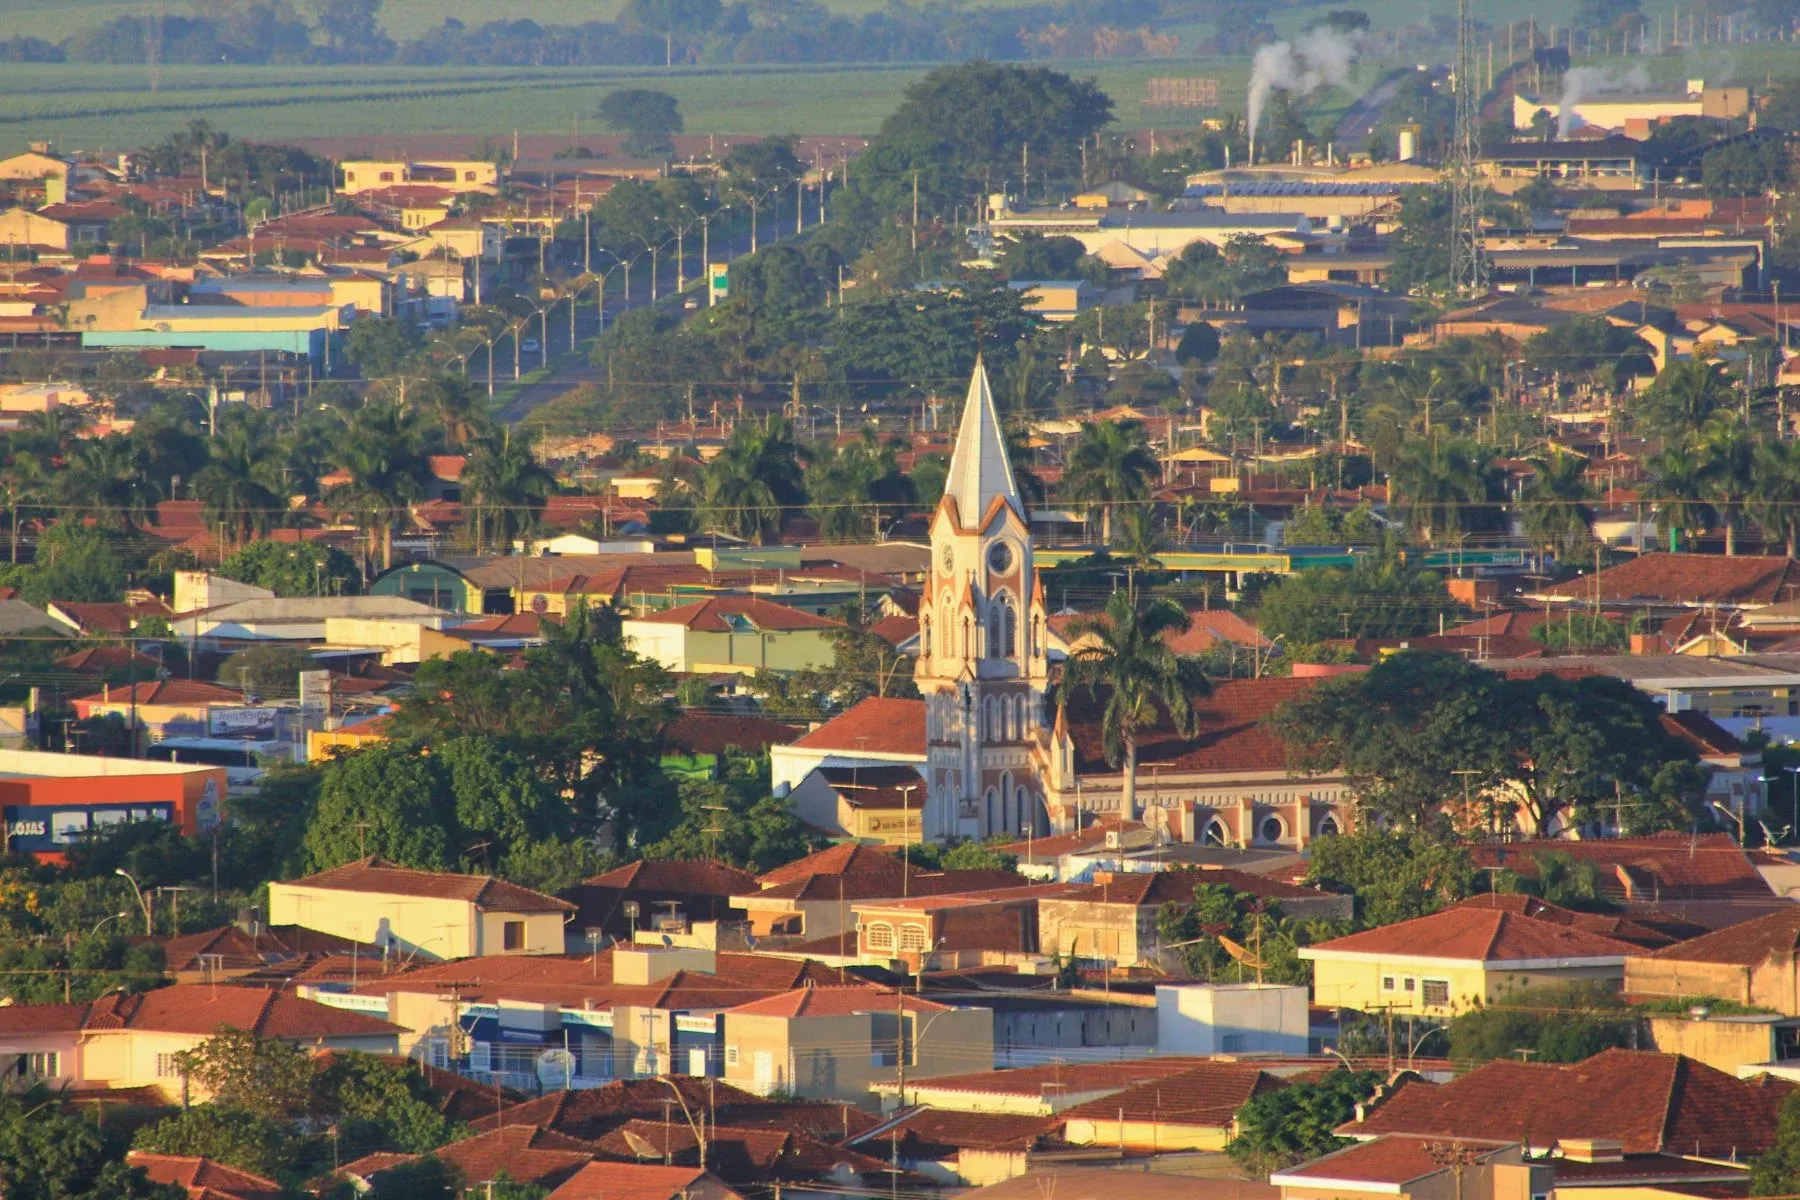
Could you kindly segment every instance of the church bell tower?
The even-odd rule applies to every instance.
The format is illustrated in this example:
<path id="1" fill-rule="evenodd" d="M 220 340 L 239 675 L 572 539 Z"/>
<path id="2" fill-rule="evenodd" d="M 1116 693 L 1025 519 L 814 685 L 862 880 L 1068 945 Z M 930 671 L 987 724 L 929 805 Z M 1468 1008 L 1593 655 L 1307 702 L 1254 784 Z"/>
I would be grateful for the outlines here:
<path id="1" fill-rule="evenodd" d="M 920 606 L 920 649 L 915 678 L 926 705 L 927 749 L 924 836 L 935 840 L 1048 833 L 1041 786 L 1034 767 L 1034 749 L 1045 743 L 1047 671 L 1044 597 L 1034 568 L 1028 515 L 1017 488 L 985 369 L 978 359 L 968 391 L 942 497 L 930 524 L 931 568 Z"/>

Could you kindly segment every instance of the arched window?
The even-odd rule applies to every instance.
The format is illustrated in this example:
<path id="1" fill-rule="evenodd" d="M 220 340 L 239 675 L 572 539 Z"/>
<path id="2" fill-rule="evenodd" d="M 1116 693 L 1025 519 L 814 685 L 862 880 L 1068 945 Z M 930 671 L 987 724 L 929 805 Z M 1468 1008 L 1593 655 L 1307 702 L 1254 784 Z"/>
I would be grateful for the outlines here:
<path id="1" fill-rule="evenodd" d="M 1337 836 L 1341 831 L 1339 824 L 1334 815 L 1326 814 L 1319 822 L 1317 828 L 1317 837 Z"/>
<path id="2" fill-rule="evenodd" d="M 1203 845 L 1214 847 L 1227 847 L 1229 843 L 1228 835 L 1223 823 L 1216 818 L 1212 818 L 1206 826 L 1202 838 Z"/>
<path id="3" fill-rule="evenodd" d="M 1004 638 L 1003 615 L 1003 605 L 997 604 L 990 607 L 988 615 L 986 658 L 1001 658 L 1006 656 Z"/>
<path id="4" fill-rule="evenodd" d="M 929 658 L 931 654 L 931 622 L 929 616 L 921 617 L 920 626 L 921 648 L 921 657 Z"/>
<path id="5" fill-rule="evenodd" d="M 1009 599 L 1002 603 L 1003 617 L 1002 648 L 999 657 L 1012 658 L 1017 654 L 1018 636 L 1018 624 L 1016 611 Z"/>
<path id="6" fill-rule="evenodd" d="M 867 944 L 871 950 L 892 950 L 894 945 L 894 930 L 892 925 L 886 922 L 875 922 L 868 926 L 866 932 Z"/>
<path id="7" fill-rule="evenodd" d="M 910 951 L 915 952 L 924 950 L 928 943 L 926 928 L 917 924 L 907 924 L 900 927 L 899 942 L 899 949 L 904 952 Z"/>
<path id="8" fill-rule="evenodd" d="M 1029 653 L 1034 657 L 1043 654 L 1043 622 L 1041 617 L 1034 616 L 1031 623 L 1032 638 Z"/>
<path id="9" fill-rule="evenodd" d="M 1024 740 L 1028 734 L 1026 716 L 1026 702 L 1023 696 L 1014 698 L 1013 705 L 1013 713 L 1014 735 L 1017 740 Z"/>

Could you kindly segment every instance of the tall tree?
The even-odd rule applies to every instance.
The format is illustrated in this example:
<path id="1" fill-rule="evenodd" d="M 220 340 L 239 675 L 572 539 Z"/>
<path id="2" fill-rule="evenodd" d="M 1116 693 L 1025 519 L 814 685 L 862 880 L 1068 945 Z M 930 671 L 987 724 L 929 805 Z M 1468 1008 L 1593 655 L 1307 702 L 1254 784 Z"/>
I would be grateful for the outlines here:
<path id="1" fill-rule="evenodd" d="M 1676 549 L 1683 534 L 1697 536 L 1712 526 L 1715 515 L 1706 498 L 1710 490 L 1705 459 L 1684 447 L 1673 446 L 1650 458 L 1646 464 L 1651 474 L 1643 489 L 1644 496 L 1656 504 L 1656 519 L 1659 530 L 1668 541 L 1671 549 Z"/>
<path id="2" fill-rule="evenodd" d="M 626 135 L 623 147 L 628 154 L 648 157 L 666 154 L 673 150 L 672 135 L 683 132 L 685 125 L 675 98 L 667 93 L 645 88 L 628 88 L 611 91 L 601 99 L 598 115 L 608 128 Z"/>
<path id="3" fill-rule="evenodd" d="M 102 529 L 116 531 L 149 523 L 161 492 L 147 474 L 137 444 L 125 435 L 114 433 L 103 438 L 84 440 L 71 450 L 67 463 L 57 477 L 58 503 L 64 513 L 80 519 L 90 519 Z"/>
<path id="4" fill-rule="evenodd" d="M 1112 544 L 1114 508 L 1120 504 L 1146 500 L 1160 469 L 1141 421 L 1094 421 L 1085 426 L 1069 455 L 1067 472 L 1069 498 L 1098 506 L 1102 515 L 1102 543 Z"/>
<path id="5" fill-rule="evenodd" d="M 1594 494 L 1585 477 L 1587 461 L 1578 455 L 1557 452 L 1530 459 L 1533 475 L 1522 491 L 1520 508 L 1525 534 L 1532 544 L 1567 559 L 1591 543 L 1594 512 L 1591 504 Z"/>
<path id="6" fill-rule="evenodd" d="M 1725 554 L 1729 557 L 1736 555 L 1736 535 L 1756 492 L 1756 442 L 1734 414 L 1722 411 L 1709 420 L 1696 442 L 1696 451 L 1701 457 L 1706 497 L 1724 530 Z"/>
<path id="7" fill-rule="evenodd" d="M 1753 490 L 1750 499 L 1750 513 L 1769 539 L 1782 541 L 1788 558 L 1800 557 L 1800 441 L 1764 440 L 1757 445 L 1752 473 Z"/>
<path id="8" fill-rule="evenodd" d="M 1080 617 L 1071 622 L 1066 635 L 1075 648 L 1066 662 L 1058 696 L 1061 705 L 1081 691 L 1102 704 L 1103 749 L 1109 761 L 1123 767 L 1122 815 L 1135 819 L 1138 730 L 1155 724 L 1165 716 L 1183 736 L 1192 736 L 1196 721 L 1192 700 L 1210 694 L 1210 685 L 1196 662 L 1176 654 L 1165 639 L 1190 627 L 1190 617 L 1175 601 L 1158 598 L 1140 604 L 1133 589 L 1114 591 L 1100 615 Z"/>
<path id="9" fill-rule="evenodd" d="M 349 479 L 330 488 L 324 498 L 328 505 L 354 518 L 370 549 L 379 546 L 382 570 L 392 566 L 392 529 L 424 491 L 430 477 L 417 417 L 391 401 L 375 401 L 358 410 L 336 440 L 333 456 L 337 466 L 348 474 Z"/>
<path id="10" fill-rule="evenodd" d="M 472 520 L 476 554 L 497 546 L 503 553 L 515 536 L 531 530 L 548 497 L 555 492 L 555 478 L 534 456 L 529 438 L 515 437 L 510 426 L 497 435 L 490 434 L 476 446 L 463 473 L 464 502 Z"/>
<path id="11" fill-rule="evenodd" d="M 1429 545 L 1498 527 L 1504 521 L 1502 477 L 1494 464 L 1495 451 L 1464 439 L 1435 439 L 1407 442 L 1389 474 L 1390 501 L 1403 508 L 1411 525 Z"/>
<path id="12" fill-rule="evenodd" d="M 264 535 L 286 509 L 286 490 L 281 479 L 282 457 L 273 435 L 273 424 L 265 411 L 252 409 L 232 410 L 219 423 L 217 435 L 212 441 L 209 461 L 193 478 L 193 492 L 202 502 L 207 524 L 224 530 L 232 546 L 239 546 L 254 536 Z"/>

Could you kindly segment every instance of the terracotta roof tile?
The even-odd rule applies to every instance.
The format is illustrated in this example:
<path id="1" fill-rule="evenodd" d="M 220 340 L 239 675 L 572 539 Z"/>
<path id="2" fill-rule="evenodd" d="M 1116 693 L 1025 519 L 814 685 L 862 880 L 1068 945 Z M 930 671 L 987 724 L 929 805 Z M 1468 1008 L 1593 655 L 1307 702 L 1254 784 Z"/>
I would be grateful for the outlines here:
<path id="1" fill-rule="evenodd" d="M 1193 738 L 1182 737 L 1160 710 L 1159 721 L 1139 732 L 1138 757 L 1140 772 L 1152 767 L 1168 771 L 1211 772 L 1288 769 L 1288 747 L 1263 723 L 1279 706 L 1306 693 L 1318 680 L 1278 678 L 1234 681 L 1219 684 L 1210 696 L 1192 699 L 1197 732 Z M 1079 692 L 1067 703 L 1067 729 L 1075 744 L 1076 771 L 1108 775 L 1118 770 L 1106 761 L 1101 717 L 1108 694 L 1102 689 L 1097 696 Z"/>
<path id="2" fill-rule="evenodd" d="M 949 1006 L 915 996 L 898 995 L 891 989 L 866 986 L 802 988 L 747 1003 L 727 1010 L 727 1015 L 780 1017 L 790 1019 L 804 1017 L 836 1017 L 876 1011 L 892 1012 L 897 1003 L 909 1011 L 918 1012 L 948 1011 Z"/>
<path id="3" fill-rule="evenodd" d="M 510 1125 L 441 1147 L 432 1156 L 453 1166 L 462 1180 L 474 1184 L 497 1178 L 503 1172 L 516 1182 L 554 1188 L 595 1160 L 597 1146 L 542 1126 Z"/>
<path id="4" fill-rule="evenodd" d="M 1477 867 L 1503 866 L 1535 877 L 1537 870 L 1535 855 L 1552 853 L 1594 863 L 1602 868 L 1602 885 L 1610 896 L 1621 896 L 1627 888 L 1619 874 L 1637 877 L 1648 900 L 1652 891 L 1663 898 L 1702 899 L 1773 898 L 1767 883 L 1727 833 L 1703 834 L 1673 833 L 1631 838 L 1514 843 L 1507 845 L 1480 844 L 1470 850 Z"/>
<path id="5" fill-rule="evenodd" d="M 1795 589 L 1800 587 L 1800 564 L 1786 558 L 1659 553 L 1648 553 L 1599 572 L 1597 584 L 1603 604 L 1639 604 L 1759 606 L 1795 598 Z M 1590 575 L 1545 588 L 1541 594 L 1561 599 L 1589 601 L 1595 596 L 1596 580 Z"/>
<path id="6" fill-rule="evenodd" d="M 1251 1064 L 1219 1063 L 1201 1065 L 1134 1086 L 1113 1095 L 1064 1110 L 1063 1118 L 1117 1119 L 1122 1110 L 1126 1120 L 1154 1121 L 1170 1124 L 1229 1127 L 1237 1111 L 1253 1097 L 1285 1086 L 1288 1082 Z"/>
<path id="7" fill-rule="evenodd" d="M 1033 1115 L 950 1112 L 921 1107 L 890 1126 L 873 1131 L 853 1143 L 866 1146 L 872 1152 L 888 1153 L 896 1137 L 900 1155 L 908 1159 L 947 1160 L 964 1150 L 1030 1150 L 1053 1138 L 1061 1128 L 1062 1118 Z"/>
<path id="8" fill-rule="evenodd" d="M 1585 959 L 1618 959 L 1637 950 L 1636 946 L 1554 922 L 1501 909 L 1460 906 L 1429 915 L 1327 941 L 1308 948 L 1304 956 L 1325 958 L 1346 953 L 1491 962 Z"/>
<path id="9" fill-rule="evenodd" d="M 807 749 L 862 754 L 924 756 L 926 748 L 924 700 L 870 697 L 794 742 L 795 746 Z"/>
<path id="10" fill-rule="evenodd" d="M 696 1167 L 668 1167 L 639 1164 L 609 1162 L 589 1164 L 551 1192 L 547 1200 L 670 1200 L 683 1195 L 708 1173 Z"/>
<path id="11" fill-rule="evenodd" d="M 1480 909 L 1500 909 L 1607 937 L 1645 949 L 1659 949 L 1700 931 L 1702 927 L 1691 927 L 1685 932 L 1655 926 L 1639 919 L 1604 913 L 1589 913 L 1572 911 L 1523 893 L 1488 893 L 1467 899 L 1452 907 Z"/>
<path id="12" fill-rule="evenodd" d="M 553 1092 L 472 1121 L 470 1127 L 479 1132 L 520 1125 L 538 1126 L 593 1143 L 615 1129 L 636 1118 L 662 1119 L 665 1104 L 673 1099 L 671 1084 L 690 1106 L 710 1106 L 719 1119 L 729 1121 L 742 1109 L 770 1105 L 769 1101 L 719 1080 L 701 1080 L 686 1076 L 669 1076 L 667 1084 L 658 1079 L 619 1080 L 594 1089 Z"/>
<path id="13" fill-rule="evenodd" d="M 293 885 L 346 891 L 468 901 L 483 911 L 506 912 L 533 912 L 572 911 L 572 904 L 490 876 L 456 874 L 408 869 L 370 857 L 294 881 Z"/>
<path id="14" fill-rule="evenodd" d="M 1042 1098 L 1046 1084 L 1064 1093 L 1077 1095 L 1090 1092 L 1116 1093 L 1143 1083 L 1182 1073 L 1210 1062 L 1198 1057 L 1164 1056 L 1159 1058 L 1095 1063 L 1066 1063 L 976 1072 L 960 1075 L 935 1077 L 918 1083 L 920 1090 Z"/>
<path id="15" fill-rule="evenodd" d="M 206 1195 L 218 1197 L 222 1200 L 279 1200 L 285 1193 L 278 1183 L 203 1157 L 157 1154 L 133 1149 L 126 1154 L 126 1165 L 142 1169 L 152 1181 L 185 1189 L 194 1200 Z"/>
<path id="16" fill-rule="evenodd" d="M 816 875 L 883 874 L 898 877 L 905 869 L 898 855 L 889 850 L 852 842 L 839 844 L 771 870 L 758 877 L 759 884 L 764 888 L 803 880 Z"/>
<path id="17" fill-rule="evenodd" d="M 1127 904 L 1137 906 L 1158 906 L 1166 902 L 1191 903 L 1196 887 L 1211 885 L 1230 886 L 1236 890 L 1272 900 L 1329 898 L 1329 893 L 1268 877 L 1231 869 L 1177 869 L 1154 872 L 1113 874 L 1109 882 L 1088 885 L 1062 898 L 1087 903 Z"/>
<path id="18" fill-rule="evenodd" d="M 664 731 L 664 740 L 670 745 L 691 753 L 723 756 L 730 749 L 756 755 L 773 745 L 786 745 L 796 740 L 804 732 L 802 727 L 751 715 L 690 712 L 681 713 Z"/>
<path id="19" fill-rule="evenodd" d="M 82 1028 L 91 1030 L 126 1029 L 168 1033 L 209 1035 L 223 1025 L 272 1038 L 296 1039 L 393 1034 L 399 1027 L 377 1019 L 283 993 L 255 988 L 179 984 L 141 994 L 104 996 L 90 1005 Z M 11 1011 L 25 1011 L 29 1006 L 21 1006 Z"/>
<path id="20" fill-rule="evenodd" d="M 141 681 L 133 685 L 113 687 L 71 700 L 71 704 L 129 704 L 133 702 L 141 706 L 156 705 L 242 705 L 245 700 L 243 692 L 208 682 L 172 679 L 155 681 Z"/>
<path id="21" fill-rule="evenodd" d="M 1653 959 L 1754 966 L 1760 965 L 1773 956 L 1793 956 L 1800 943 L 1800 904 L 1790 904 L 1760 917 L 1657 950 L 1647 956 Z"/>
<path id="22" fill-rule="evenodd" d="M 694 631 L 727 633 L 751 630 L 765 632 L 786 632 L 840 629 L 843 623 L 755 597 L 739 596 L 716 596 L 634 619 L 646 623 L 679 625 Z"/>
<path id="23" fill-rule="evenodd" d="M 1270 1182 L 1318 1186 L 1328 1181 L 1386 1184 L 1404 1184 L 1446 1171 L 1448 1167 L 1440 1162 L 1442 1148 L 1429 1138 L 1390 1135 L 1354 1145 L 1277 1173 Z M 1465 1143 L 1468 1149 L 1482 1159 L 1509 1147 L 1510 1141 L 1486 1146 Z"/>
<path id="24" fill-rule="evenodd" d="M 1766 1151 L 1774 1138 L 1779 1107 L 1796 1085 L 1762 1076 L 1746 1082 L 1683 1056 L 1611 1049 L 1577 1064 L 1532 1064 L 1496 1059 L 1440 1087 L 1408 1081 L 1360 1121 L 1345 1125 L 1339 1132 L 1360 1138 L 1383 1133 L 1521 1141 L 1542 1148 L 1564 1139 L 1603 1138 L 1620 1140 L 1627 1154 L 1667 1152 L 1743 1160 Z"/>

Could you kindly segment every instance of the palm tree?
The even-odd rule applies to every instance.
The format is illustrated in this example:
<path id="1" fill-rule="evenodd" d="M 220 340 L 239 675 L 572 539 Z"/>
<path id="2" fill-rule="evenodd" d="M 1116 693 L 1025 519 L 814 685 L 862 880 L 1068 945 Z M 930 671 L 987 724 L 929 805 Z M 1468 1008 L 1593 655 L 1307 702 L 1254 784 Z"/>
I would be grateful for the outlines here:
<path id="1" fill-rule="evenodd" d="M 1800 442 L 1767 441 L 1757 446 L 1752 477 L 1754 486 L 1750 506 L 1751 514 L 1770 539 L 1779 538 L 1784 541 L 1788 558 L 1800 557 Z"/>
<path id="2" fill-rule="evenodd" d="M 1147 499 L 1152 481 L 1160 475 L 1160 467 L 1149 447 L 1147 435 L 1141 421 L 1097 421 L 1086 426 L 1069 456 L 1066 478 L 1071 479 L 1069 498 L 1101 507 L 1103 543 L 1112 543 L 1112 516 L 1115 505 Z"/>
<path id="3" fill-rule="evenodd" d="M 555 477 L 535 459 L 528 439 L 514 440 L 510 427 L 497 437 L 489 436 L 473 452 L 462 479 L 473 523 L 475 551 L 479 555 L 487 544 L 507 545 L 515 535 L 532 528 L 546 498 L 555 492 Z"/>
<path id="4" fill-rule="evenodd" d="M 57 482 L 58 507 L 74 519 L 90 518 L 99 527 L 114 531 L 148 523 L 161 493 L 145 471 L 139 448 L 126 434 L 112 434 L 102 438 L 83 441 L 72 449 Z"/>
<path id="5" fill-rule="evenodd" d="M 698 509 L 703 522 L 761 544 L 765 537 L 779 530 L 784 512 L 805 502 L 806 490 L 800 463 L 801 453 L 788 420 L 772 416 L 763 420 L 740 423 L 719 455 L 706 468 L 700 483 Z"/>
<path id="6" fill-rule="evenodd" d="M 1655 427 L 1663 433 L 1679 438 L 1686 438 L 1696 433 L 1714 413 L 1727 406 L 1732 400 L 1730 385 L 1717 364 L 1700 358 L 1691 358 L 1672 363 L 1662 371 L 1643 399 L 1643 410 Z"/>
<path id="7" fill-rule="evenodd" d="M 1667 538 L 1672 551 L 1678 549 L 1681 534 L 1698 535 L 1711 526 L 1714 512 L 1705 499 L 1709 485 L 1704 461 L 1689 450 L 1671 447 L 1647 461 L 1651 474 L 1644 488 L 1645 497 L 1657 504 L 1657 520 L 1659 531 Z"/>
<path id="8" fill-rule="evenodd" d="M 9 521 L 9 562 L 16 564 L 18 560 L 21 515 L 24 508 L 45 499 L 49 491 L 49 479 L 44 472 L 41 458 L 31 453 L 15 452 L 0 471 L 0 504 L 7 509 Z"/>
<path id="9" fill-rule="evenodd" d="M 1754 443 L 1735 415 L 1722 411 L 1708 421 L 1695 445 L 1705 478 L 1705 491 L 1724 530 L 1726 556 L 1736 556 L 1736 530 L 1744 517 L 1756 488 Z"/>
<path id="10" fill-rule="evenodd" d="M 350 476 L 348 480 L 329 489 L 324 500 L 341 514 L 352 517 L 372 548 L 378 537 L 384 571 L 392 566 L 392 526 L 426 487 L 430 477 L 415 416 L 389 401 L 375 401 L 356 411 L 336 441 L 333 457 L 336 465 Z"/>
<path id="11" fill-rule="evenodd" d="M 1148 570 L 1161 566 L 1159 556 L 1167 549 L 1168 543 L 1154 505 L 1144 505 L 1128 510 L 1120 519 L 1116 552 L 1136 570 Z"/>
<path id="12" fill-rule="evenodd" d="M 1101 615 L 1078 618 L 1071 622 L 1066 635 L 1075 648 L 1067 660 L 1059 690 L 1059 703 L 1066 705 L 1070 696 L 1083 690 L 1096 700 L 1106 691 L 1102 722 L 1104 751 L 1110 763 L 1123 766 L 1122 816 L 1137 817 L 1136 784 L 1138 730 L 1155 724 L 1164 710 L 1181 736 L 1192 737 L 1198 721 L 1191 700 L 1210 693 L 1210 685 L 1195 660 L 1178 656 L 1168 647 L 1165 637 L 1187 630 L 1191 618 L 1178 604 L 1165 598 L 1152 599 L 1140 607 L 1134 588 L 1112 593 Z"/>
<path id="13" fill-rule="evenodd" d="M 1594 512 L 1589 502 L 1595 493 L 1585 479 L 1586 459 L 1558 450 L 1551 454 L 1532 458 L 1533 477 L 1521 493 L 1521 516 L 1526 537 L 1542 550 L 1554 552 L 1560 557 L 1568 557 L 1591 541 Z"/>
<path id="14" fill-rule="evenodd" d="M 841 449 L 829 444 L 818 452 L 807 476 L 822 538 L 845 541 L 864 533 L 861 522 L 865 517 L 871 522 L 866 531 L 879 538 L 883 527 L 917 499 L 913 480 L 901 471 L 894 444 L 879 440 L 872 429 L 865 429 L 859 441 Z"/>
<path id="15" fill-rule="evenodd" d="M 446 448 L 460 452 L 469 449 L 490 428 L 491 422 L 485 409 L 485 401 L 467 381 L 455 375 L 439 374 L 410 389 L 407 398 L 408 407 L 419 413 L 426 427 L 440 431 Z"/>
<path id="16" fill-rule="evenodd" d="M 207 465 L 193 476 L 193 493 L 201 500 L 208 525 L 224 526 L 234 544 L 241 544 L 251 537 L 265 534 L 284 505 L 286 490 L 281 481 L 281 458 L 267 414 L 256 409 L 234 409 L 220 422 Z"/>
<path id="17" fill-rule="evenodd" d="M 1494 450 L 1463 439 L 1406 443 L 1389 473 L 1390 503 L 1403 505 L 1409 522 L 1429 546 L 1442 536 L 1453 537 L 1492 528 L 1504 517 L 1499 506 L 1503 499 L 1500 475 L 1494 464 Z"/>

